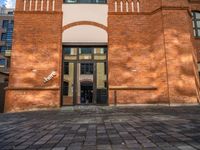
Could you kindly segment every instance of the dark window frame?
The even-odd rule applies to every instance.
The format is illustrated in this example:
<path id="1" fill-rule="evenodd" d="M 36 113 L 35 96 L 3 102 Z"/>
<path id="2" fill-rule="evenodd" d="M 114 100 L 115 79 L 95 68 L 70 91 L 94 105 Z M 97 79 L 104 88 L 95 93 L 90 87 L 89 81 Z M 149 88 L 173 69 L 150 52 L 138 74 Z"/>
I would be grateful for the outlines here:
<path id="1" fill-rule="evenodd" d="M 104 73 L 106 76 L 107 72 L 107 64 L 108 63 L 104 62 Z"/>
<path id="2" fill-rule="evenodd" d="M 104 87 L 107 88 L 107 81 L 104 82 Z"/>
<path id="3" fill-rule="evenodd" d="M 198 27 L 197 23 L 199 21 L 200 22 L 200 18 L 197 18 L 196 15 L 198 13 L 200 15 L 200 12 L 199 11 L 192 11 L 192 22 L 193 22 L 193 25 L 192 26 L 193 26 L 194 35 L 196 38 L 200 38 L 200 33 L 198 33 L 198 29 L 200 31 L 200 27 Z M 193 26 L 194 25 L 194 26 Z"/>

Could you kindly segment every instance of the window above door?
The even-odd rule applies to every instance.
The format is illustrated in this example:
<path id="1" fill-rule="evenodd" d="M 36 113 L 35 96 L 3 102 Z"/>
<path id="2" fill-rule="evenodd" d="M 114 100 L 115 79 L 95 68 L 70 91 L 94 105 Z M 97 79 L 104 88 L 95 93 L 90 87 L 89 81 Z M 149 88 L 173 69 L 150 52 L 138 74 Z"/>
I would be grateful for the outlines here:
<path id="1" fill-rule="evenodd" d="M 74 4 L 106 4 L 107 2 L 107 0 L 64 0 L 63 3 Z"/>

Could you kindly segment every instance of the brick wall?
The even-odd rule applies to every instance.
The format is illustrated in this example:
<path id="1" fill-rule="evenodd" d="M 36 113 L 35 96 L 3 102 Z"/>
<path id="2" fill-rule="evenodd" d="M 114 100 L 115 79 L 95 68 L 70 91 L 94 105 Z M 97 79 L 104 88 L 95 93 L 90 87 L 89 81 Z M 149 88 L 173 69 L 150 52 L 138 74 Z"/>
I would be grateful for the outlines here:
<path id="1" fill-rule="evenodd" d="M 136 0 L 128 0 L 128 4 L 125 0 L 109 0 L 108 25 L 108 53 L 109 77 L 108 81 L 109 87 L 109 104 L 118 103 L 118 104 L 147 103 L 197 103 L 199 95 L 199 80 L 197 74 L 197 57 L 196 50 L 200 48 L 199 40 L 193 37 L 190 10 L 200 10 L 200 5 L 198 1 L 180 0 L 150 0 L 140 0 L 138 5 Z M 5 111 L 12 111 L 29 110 L 35 108 L 60 107 L 61 69 L 61 50 L 62 16 L 61 7 L 62 1 L 48 1 L 44 0 L 43 3 L 36 3 L 33 0 L 30 6 L 30 0 L 26 0 L 26 4 L 21 0 L 17 0 L 15 18 L 14 40 L 12 57 L 10 81 L 6 96 L 6 104 Z M 53 79 L 46 83 L 43 82 L 44 78 L 48 76 L 52 71 L 56 71 L 56 75 Z"/>
<path id="2" fill-rule="evenodd" d="M 142 87 L 153 86 L 160 88 L 157 90 L 117 90 L 117 103 L 154 103 L 158 102 L 163 103 L 168 103 L 167 88 L 167 83 L 164 52 L 163 39 L 162 19 L 162 15 L 160 12 L 152 15 L 135 14 L 131 15 L 111 14 L 109 16 L 109 52 L 108 56 L 109 66 L 109 86 L 115 86 Z M 114 90 L 109 92 L 110 99 L 109 97 L 110 103 L 114 103 Z M 150 21 L 155 22 L 155 24 L 151 24 Z"/>
<path id="3" fill-rule="evenodd" d="M 199 87 L 199 82 L 196 76 L 197 70 L 194 55 L 195 50 L 192 42 L 191 17 L 188 11 L 190 6 L 187 0 L 179 0 L 173 1 L 169 0 L 157 1 L 155 0 L 150 3 L 146 1 L 140 1 L 140 12 L 115 12 L 113 6 L 114 1 L 109 3 L 109 16 L 108 20 L 109 40 L 109 52 L 108 56 L 109 66 L 109 87 L 110 85 L 109 99 L 110 103 L 114 103 L 116 101 L 121 104 L 134 103 L 197 103 L 197 98 Z"/>
<path id="4" fill-rule="evenodd" d="M 188 10 L 172 10 L 168 9 L 170 10 L 164 10 L 163 13 L 164 27 L 165 45 L 167 62 L 168 72 L 168 79 L 170 99 L 171 103 L 192 103 L 197 101 L 196 90 L 197 89 L 195 81 L 195 72 L 198 70 L 194 70 L 194 66 L 193 55 L 194 49 L 192 44 L 191 37 L 190 15 L 188 14 Z"/>
<path id="5" fill-rule="evenodd" d="M 17 8 L 14 19 L 15 20 L 14 37 L 13 46 L 13 50 L 11 58 L 11 68 L 10 72 L 9 85 L 6 94 L 6 100 L 5 111 L 12 111 L 27 110 L 35 108 L 60 107 L 60 96 L 61 74 L 61 62 L 62 54 L 61 50 L 62 42 L 61 44 L 62 22 L 62 13 L 60 8 L 59 11 L 23 11 L 19 4 L 23 1 L 17 0 Z M 48 77 L 52 72 L 52 71 L 56 71 L 56 76 L 48 82 L 44 84 L 44 77 Z M 61 6 L 62 1 L 55 1 L 60 3 Z"/>

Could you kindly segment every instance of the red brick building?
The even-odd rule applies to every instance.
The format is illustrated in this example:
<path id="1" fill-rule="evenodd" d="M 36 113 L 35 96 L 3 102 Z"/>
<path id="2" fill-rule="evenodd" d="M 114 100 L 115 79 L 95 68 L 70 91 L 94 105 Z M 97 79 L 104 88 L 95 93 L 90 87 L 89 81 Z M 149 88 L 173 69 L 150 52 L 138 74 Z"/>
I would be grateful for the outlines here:
<path id="1" fill-rule="evenodd" d="M 194 0 L 110 0 L 107 2 L 103 0 L 59 0 L 17 0 L 16 4 L 13 49 L 11 60 L 11 66 L 8 89 L 7 87 L 5 110 L 7 112 L 44 108 L 60 107 L 67 105 L 102 104 L 106 105 L 119 104 L 195 104 L 199 103 L 199 86 L 198 65 L 200 45 L 200 0 Z"/>

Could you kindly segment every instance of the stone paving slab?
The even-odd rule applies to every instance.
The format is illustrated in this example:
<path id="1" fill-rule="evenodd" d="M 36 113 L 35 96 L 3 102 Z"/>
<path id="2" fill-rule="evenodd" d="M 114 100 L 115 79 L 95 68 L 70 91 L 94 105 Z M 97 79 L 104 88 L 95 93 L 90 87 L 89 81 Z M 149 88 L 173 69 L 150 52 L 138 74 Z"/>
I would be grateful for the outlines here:
<path id="1" fill-rule="evenodd" d="M 76 107 L 57 110 L 41 111 L 4 114 L 0 114 L 0 150 L 21 150 L 25 149 L 30 150 L 200 150 L 200 106 L 169 107 L 165 106 L 142 106 L 138 107 L 134 106 L 135 107 Z"/>

